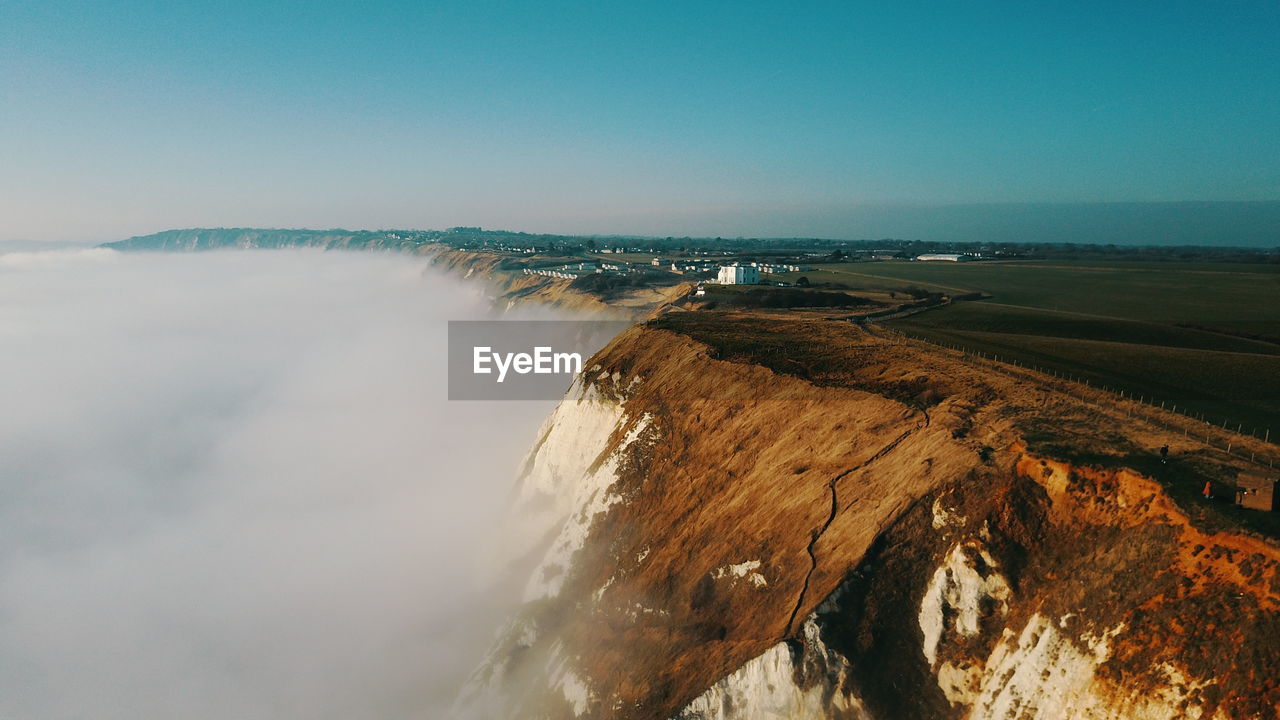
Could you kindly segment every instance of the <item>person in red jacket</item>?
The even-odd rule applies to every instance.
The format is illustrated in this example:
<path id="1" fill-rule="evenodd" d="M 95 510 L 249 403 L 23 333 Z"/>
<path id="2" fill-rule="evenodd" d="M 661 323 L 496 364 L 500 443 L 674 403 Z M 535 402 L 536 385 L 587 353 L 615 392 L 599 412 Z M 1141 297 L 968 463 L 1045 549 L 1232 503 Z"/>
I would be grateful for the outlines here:
<path id="1" fill-rule="evenodd" d="M 1203 496 L 1207 499 L 1213 499 L 1211 481 L 1206 481 L 1203 491 Z"/>

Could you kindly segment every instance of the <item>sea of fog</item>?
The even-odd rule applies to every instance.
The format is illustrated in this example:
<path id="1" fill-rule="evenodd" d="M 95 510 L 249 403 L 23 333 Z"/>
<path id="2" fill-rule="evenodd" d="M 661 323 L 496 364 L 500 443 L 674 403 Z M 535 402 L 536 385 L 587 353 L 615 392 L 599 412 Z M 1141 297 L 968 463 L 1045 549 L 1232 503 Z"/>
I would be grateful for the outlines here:
<path id="1" fill-rule="evenodd" d="M 548 403 L 448 403 L 445 382 L 445 321 L 485 317 L 481 287 L 438 274 L 419 259 L 391 254 L 276 251 L 125 255 L 100 248 L 0 254 L 0 718 L 189 719 L 437 718 L 488 643 L 505 608 L 476 559 L 496 530 L 518 464 L 550 407 Z"/>

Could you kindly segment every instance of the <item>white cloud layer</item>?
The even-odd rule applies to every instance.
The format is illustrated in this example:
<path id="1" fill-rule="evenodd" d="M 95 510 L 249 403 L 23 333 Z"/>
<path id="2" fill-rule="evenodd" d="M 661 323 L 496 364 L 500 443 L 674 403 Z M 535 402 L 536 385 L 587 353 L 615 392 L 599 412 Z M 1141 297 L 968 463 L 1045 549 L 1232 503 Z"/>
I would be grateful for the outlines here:
<path id="1" fill-rule="evenodd" d="M 417 259 L 392 255 L 297 251 L 127 256 L 102 249 L 0 254 L 0 718 L 382 719 L 440 716 L 456 684 L 483 651 L 503 607 L 476 572 L 476 551 L 493 535 L 518 462 L 549 406 L 543 403 L 448 403 L 445 399 L 445 320 L 481 317 L 479 289 L 436 274 Z"/>

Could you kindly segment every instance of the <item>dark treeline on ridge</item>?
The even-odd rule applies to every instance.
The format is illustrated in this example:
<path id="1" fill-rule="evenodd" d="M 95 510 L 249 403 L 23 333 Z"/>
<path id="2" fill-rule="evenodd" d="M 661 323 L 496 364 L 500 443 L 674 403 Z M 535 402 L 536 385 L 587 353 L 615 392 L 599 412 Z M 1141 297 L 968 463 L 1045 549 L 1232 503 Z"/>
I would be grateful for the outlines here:
<path id="1" fill-rule="evenodd" d="M 1074 243 L 1006 242 L 948 242 L 895 238 L 863 239 L 804 238 L 651 237 L 616 235 L 558 235 L 464 227 L 439 230 L 254 229 L 250 228 L 175 229 L 104 244 L 119 250 L 170 250 L 183 251 L 241 248 L 319 247 L 329 249 L 378 249 L 409 250 L 435 242 L 460 249 L 485 250 L 560 257 L 585 253 L 657 253 L 695 255 L 733 254 L 741 259 L 806 256 L 818 261 L 855 261 L 859 259 L 906 259 L 929 253 L 971 253 L 992 259 L 1117 260 L 1152 261 L 1280 263 L 1280 236 L 1274 248 L 1225 247 L 1209 245 L 1131 245 Z"/>

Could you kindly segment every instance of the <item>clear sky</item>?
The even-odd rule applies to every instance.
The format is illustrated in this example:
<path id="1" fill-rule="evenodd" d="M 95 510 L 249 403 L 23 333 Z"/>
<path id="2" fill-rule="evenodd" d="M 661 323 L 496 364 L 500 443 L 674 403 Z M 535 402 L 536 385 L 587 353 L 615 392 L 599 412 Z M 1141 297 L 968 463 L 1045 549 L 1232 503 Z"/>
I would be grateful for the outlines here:
<path id="1" fill-rule="evenodd" d="M 187 226 L 442 227 L 461 224 L 538 231 L 713 235 L 798 234 L 857 237 L 893 229 L 857 225 L 857 208 L 971 203 L 1280 200 L 1280 10 L 1276 2 L 1050 3 L 453 2 L 68 2 L 0 0 L 0 239 L 109 239 Z"/>

